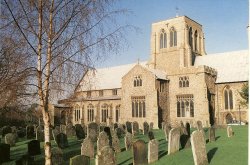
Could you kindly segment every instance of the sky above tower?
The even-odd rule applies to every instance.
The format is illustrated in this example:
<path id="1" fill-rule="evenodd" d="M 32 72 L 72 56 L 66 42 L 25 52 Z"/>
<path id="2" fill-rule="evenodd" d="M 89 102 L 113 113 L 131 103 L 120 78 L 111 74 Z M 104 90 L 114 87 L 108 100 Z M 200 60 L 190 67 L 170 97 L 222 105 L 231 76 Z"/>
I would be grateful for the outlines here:
<path id="1" fill-rule="evenodd" d="M 205 34 L 205 47 L 207 54 L 211 54 L 216 53 L 232 51 L 243 50 L 248 48 L 248 44 L 247 27 L 249 22 L 248 13 L 248 0 L 120 0 L 116 5 L 117 7 L 126 9 L 130 11 L 128 15 L 124 15 L 119 17 L 118 23 L 133 25 L 139 28 L 139 32 L 133 31 L 128 31 L 126 34 L 126 38 L 128 42 L 128 47 L 124 47 L 124 49 L 117 54 L 109 54 L 108 58 L 105 59 L 96 63 L 96 67 L 105 67 L 138 62 L 138 60 L 143 61 L 150 59 L 150 45 L 151 25 L 152 23 L 173 18 L 177 14 L 181 16 L 185 15 L 199 23 L 203 26 L 203 31 Z"/>

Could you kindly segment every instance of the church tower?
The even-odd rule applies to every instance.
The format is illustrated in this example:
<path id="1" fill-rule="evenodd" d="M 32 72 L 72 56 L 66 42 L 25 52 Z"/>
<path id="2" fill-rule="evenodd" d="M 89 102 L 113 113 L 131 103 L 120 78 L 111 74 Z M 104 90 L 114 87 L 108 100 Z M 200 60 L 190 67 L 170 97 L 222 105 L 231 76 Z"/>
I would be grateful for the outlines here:
<path id="1" fill-rule="evenodd" d="M 186 16 L 181 16 L 170 19 L 152 24 L 151 41 L 151 57 L 149 63 L 150 67 L 156 69 L 164 70 L 169 74 L 176 71 L 176 69 L 180 69 L 184 67 L 189 67 L 194 65 L 195 57 L 205 55 L 204 38 L 204 34 L 202 30 L 202 25 L 189 18 Z"/>

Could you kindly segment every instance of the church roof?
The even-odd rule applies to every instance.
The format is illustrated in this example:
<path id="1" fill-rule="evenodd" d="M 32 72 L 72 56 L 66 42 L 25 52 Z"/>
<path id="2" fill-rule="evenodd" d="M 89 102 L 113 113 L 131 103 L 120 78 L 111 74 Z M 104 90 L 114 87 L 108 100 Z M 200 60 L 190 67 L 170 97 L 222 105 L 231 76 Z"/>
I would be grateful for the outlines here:
<path id="1" fill-rule="evenodd" d="M 249 80 L 249 59 L 248 50 L 240 50 L 242 51 L 237 51 L 221 53 L 205 55 L 206 56 L 200 56 L 196 57 L 195 64 L 195 66 L 204 65 L 211 67 L 217 70 L 217 74 L 218 72 L 216 83 L 236 82 L 247 81 Z"/>
<path id="2" fill-rule="evenodd" d="M 108 89 L 121 88 L 122 77 L 130 71 L 137 63 L 134 63 L 130 64 L 122 65 L 111 67 L 101 68 L 90 70 L 85 74 L 80 84 L 80 88 L 77 90 L 84 91 L 93 90 Z M 157 79 L 166 79 L 167 77 L 166 73 L 162 71 L 153 69 L 149 69 L 146 64 L 148 62 L 144 61 L 139 63 L 140 65 L 148 70 L 155 75 Z"/>

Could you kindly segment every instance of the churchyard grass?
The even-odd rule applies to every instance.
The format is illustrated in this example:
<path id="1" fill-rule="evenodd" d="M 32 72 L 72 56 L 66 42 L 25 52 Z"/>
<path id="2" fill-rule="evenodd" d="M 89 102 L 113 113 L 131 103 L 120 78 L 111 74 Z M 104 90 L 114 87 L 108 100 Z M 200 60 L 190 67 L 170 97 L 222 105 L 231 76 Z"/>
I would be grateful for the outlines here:
<path id="1" fill-rule="evenodd" d="M 248 146 L 247 139 L 248 141 L 248 126 L 233 126 L 234 136 L 229 138 L 227 136 L 226 129 L 216 129 L 216 142 L 210 142 L 209 143 L 207 139 L 206 149 L 207 151 L 209 164 L 214 165 L 232 164 L 237 165 L 243 165 L 247 164 L 248 154 L 247 150 Z M 151 164 L 156 165 L 166 164 L 190 165 L 194 164 L 192 152 L 191 148 L 183 149 L 176 153 L 171 155 L 167 155 L 167 144 L 163 130 L 153 130 L 155 138 L 159 141 L 159 160 Z M 69 165 L 69 159 L 74 156 L 81 154 L 81 142 L 83 141 L 78 141 L 76 137 L 68 138 L 69 147 L 63 149 L 65 164 Z M 19 140 L 14 147 L 11 147 L 11 159 L 12 161 L 4 163 L 4 165 L 16 164 L 14 160 L 18 159 L 27 152 L 27 144 L 30 140 L 19 139 Z M 133 157 L 132 150 L 126 151 L 124 144 L 124 138 L 120 138 L 120 145 L 122 152 L 116 155 L 117 164 L 124 165 L 133 163 Z M 140 139 L 144 140 L 147 144 L 149 140 L 147 136 L 142 134 L 142 131 L 140 134 L 134 137 L 134 140 Z M 44 154 L 36 156 L 35 157 L 36 164 L 44 164 Z M 206 134 L 208 140 L 208 129 L 204 129 Z M 55 141 L 52 141 L 52 147 L 56 147 Z M 43 143 L 40 143 L 41 149 L 43 153 Z M 94 159 L 92 159 L 91 164 L 95 165 Z M 96 151 L 96 144 L 95 149 Z"/>

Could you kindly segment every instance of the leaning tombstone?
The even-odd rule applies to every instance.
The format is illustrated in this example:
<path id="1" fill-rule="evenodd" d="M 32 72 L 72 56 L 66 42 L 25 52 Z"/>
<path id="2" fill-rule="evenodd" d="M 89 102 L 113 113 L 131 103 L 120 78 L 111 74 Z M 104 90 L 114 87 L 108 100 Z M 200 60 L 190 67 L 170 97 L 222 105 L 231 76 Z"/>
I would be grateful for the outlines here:
<path id="1" fill-rule="evenodd" d="M 28 125 L 26 128 L 26 137 L 27 139 L 31 139 L 34 138 L 34 126 L 32 125 Z"/>
<path id="2" fill-rule="evenodd" d="M 43 140 L 44 142 L 44 132 L 42 127 L 40 126 L 39 125 L 36 129 L 36 140 L 38 140 L 42 142 Z"/>
<path id="3" fill-rule="evenodd" d="M 215 128 L 214 127 L 210 127 L 209 130 L 209 142 L 215 141 Z"/>
<path id="4" fill-rule="evenodd" d="M 0 143 L 0 164 L 1 164 L 10 160 L 10 145 L 8 144 Z"/>
<path id="5" fill-rule="evenodd" d="M 16 141 L 16 137 L 13 133 L 9 133 L 5 135 L 5 144 L 9 144 L 11 146 L 9 147 L 15 146 Z"/>
<path id="6" fill-rule="evenodd" d="M 59 148 L 63 148 L 61 149 L 68 147 L 68 142 L 67 135 L 63 134 L 65 133 L 61 133 L 57 135 L 56 138 L 56 142 Z"/>
<path id="7" fill-rule="evenodd" d="M 114 151 L 110 146 L 107 146 L 103 147 L 98 153 L 97 151 L 96 159 L 95 161 L 97 162 L 94 164 L 99 165 L 116 165 L 116 160 Z"/>
<path id="8" fill-rule="evenodd" d="M 180 132 L 179 128 L 174 128 L 170 130 L 169 134 L 168 149 L 168 155 L 172 154 L 179 151 L 180 143 Z"/>
<path id="9" fill-rule="evenodd" d="M 104 127 L 104 130 L 103 131 L 107 134 L 109 141 L 109 145 L 112 146 L 112 138 L 111 131 L 110 127 Z"/>
<path id="10" fill-rule="evenodd" d="M 70 159 L 70 165 L 90 165 L 90 158 L 88 156 L 82 155 L 77 155 L 71 158 Z"/>
<path id="11" fill-rule="evenodd" d="M 63 165 L 64 163 L 63 157 L 63 153 L 62 149 L 58 148 L 59 147 L 55 147 L 51 149 L 52 164 L 55 165 Z"/>
<path id="12" fill-rule="evenodd" d="M 37 140 L 33 140 L 29 142 L 28 143 L 28 155 L 31 156 L 40 155 L 41 153 L 40 142 Z"/>
<path id="13" fill-rule="evenodd" d="M 203 135 L 201 131 L 196 131 L 198 130 L 194 131 L 191 135 L 191 143 L 193 156 L 194 162 L 195 165 L 207 165 L 208 163 L 208 162 L 205 143 Z"/>
<path id="14" fill-rule="evenodd" d="M 146 122 L 144 122 L 143 125 L 143 133 L 144 135 L 148 135 L 149 129 L 149 124 Z"/>
<path id="15" fill-rule="evenodd" d="M 227 135 L 228 137 L 232 137 L 234 134 L 233 130 L 231 126 L 228 126 L 227 129 Z"/>
<path id="16" fill-rule="evenodd" d="M 152 163 L 158 160 L 158 146 L 159 144 L 157 140 L 155 139 L 151 140 L 150 140 L 148 144 L 148 163 Z"/>
<path id="17" fill-rule="evenodd" d="M 114 134 L 112 141 L 112 146 L 115 152 L 117 153 L 121 152 L 120 146 L 120 142 L 118 137 L 115 135 Z"/>
<path id="18" fill-rule="evenodd" d="M 76 134 L 78 140 L 86 138 L 85 137 L 85 133 L 82 126 L 80 124 L 76 124 L 75 126 L 75 130 Z"/>
<path id="19" fill-rule="evenodd" d="M 126 124 L 126 128 L 127 132 L 131 133 L 132 135 L 132 123 L 127 121 Z"/>
<path id="20" fill-rule="evenodd" d="M 90 138 L 94 144 L 97 140 L 98 132 L 98 125 L 96 123 L 92 122 L 93 123 L 89 123 L 87 129 L 87 136 L 90 137 Z"/>
<path id="21" fill-rule="evenodd" d="M 135 135 L 139 133 L 139 126 L 138 122 L 134 121 L 136 122 L 133 122 L 132 127 L 132 131 L 133 135 Z"/>
<path id="22" fill-rule="evenodd" d="M 67 137 L 71 137 L 76 135 L 75 129 L 71 123 L 67 125 L 66 126 L 66 133 Z"/>
<path id="23" fill-rule="evenodd" d="M 106 133 L 104 131 L 100 133 L 97 141 L 97 152 L 100 152 L 103 147 L 108 146 L 109 146 L 109 139 Z"/>
<path id="24" fill-rule="evenodd" d="M 136 165 L 141 165 L 148 164 L 147 157 L 147 148 L 145 142 L 142 140 L 137 140 L 137 141 L 133 143 L 133 164 Z"/>
<path id="25" fill-rule="evenodd" d="M 149 131 L 148 134 L 149 139 L 151 140 L 155 139 L 153 131 Z"/>
<path id="26" fill-rule="evenodd" d="M 127 132 L 124 138 L 125 140 L 124 139 L 125 145 L 126 150 L 127 150 L 131 149 L 132 145 L 132 143 L 133 137 L 131 133 Z"/>
<path id="27" fill-rule="evenodd" d="M 87 156 L 91 158 L 94 158 L 94 145 L 92 141 L 89 137 L 86 137 L 83 141 L 81 148 L 81 155 L 83 155 Z"/>

